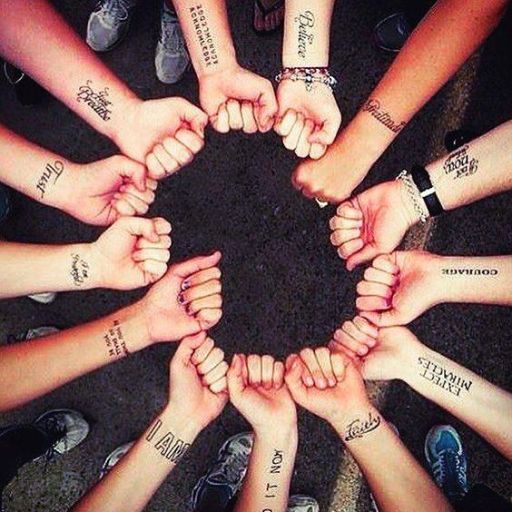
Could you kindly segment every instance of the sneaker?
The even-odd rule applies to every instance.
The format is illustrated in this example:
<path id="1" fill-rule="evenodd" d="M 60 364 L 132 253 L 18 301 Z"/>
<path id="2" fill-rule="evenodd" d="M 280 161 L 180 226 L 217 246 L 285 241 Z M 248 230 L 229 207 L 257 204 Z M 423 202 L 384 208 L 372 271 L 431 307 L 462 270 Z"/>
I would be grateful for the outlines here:
<path id="1" fill-rule="evenodd" d="M 318 503 L 315 499 L 308 496 L 300 495 L 294 495 L 289 498 L 287 512 L 319 512 L 320 508 Z"/>
<path id="2" fill-rule="evenodd" d="M 124 456 L 130 450 L 134 443 L 134 441 L 132 441 L 119 446 L 110 453 L 105 460 L 102 466 L 99 477 L 100 480 L 106 476 L 110 471 Z"/>
<path id="3" fill-rule="evenodd" d="M 90 15 L 87 26 L 87 33 L 86 40 L 88 45 L 94 50 L 98 52 L 105 52 L 110 50 L 120 42 L 126 36 L 134 9 L 137 0 L 99 0 L 95 9 Z"/>
<path id="4" fill-rule="evenodd" d="M 11 211 L 11 206 L 10 195 L 8 189 L 4 186 L 0 184 L 0 223 L 7 219 Z"/>
<path id="5" fill-rule="evenodd" d="M 398 53 L 405 43 L 412 31 L 412 29 L 403 11 L 398 13 L 395 13 L 381 20 L 374 28 L 374 35 L 375 43 L 381 50 Z"/>
<path id="6" fill-rule="evenodd" d="M 468 492 L 467 477 L 467 458 L 459 435 L 455 429 L 448 425 L 438 425 L 431 428 L 426 437 L 425 442 L 425 455 L 431 472 L 437 484 L 448 498 L 455 501 L 460 499 Z"/>
<path id="7" fill-rule="evenodd" d="M 29 298 L 37 303 L 46 304 L 52 303 L 55 299 L 57 295 L 57 293 L 53 292 L 43 292 L 45 293 L 40 293 L 28 295 L 28 299 Z"/>
<path id="8" fill-rule="evenodd" d="M 239 491 L 246 473 L 253 442 L 253 433 L 247 432 L 238 434 L 228 439 L 219 450 L 217 460 L 203 477 L 197 483 L 192 492 L 190 503 L 192 510 L 205 509 L 215 509 L 224 510 L 230 501 Z"/>
<path id="9" fill-rule="evenodd" d="M 60 455 L 70 451 L 81 443 L 88 435 L 90 428 L 88 423 L 80 412 L 68 409 L 55 409 L 46 412 L 37 419 L 34 424 L 51 438 L 56 439 L 51 448 L 51 455 L 56 454 Z"/>
<path id="10" fill-rule="evenodd" d="M 169 8 L 166 0 L 164 0 L 162 8 L 160 33 L 155 55 L 155 61 L 156 73 L 159 80 L 166 84 L 173 84 L 180 80 L 186 71 L 190 63 L 190 58 L 188 54 L 183 36 L 176 13 Z"/>

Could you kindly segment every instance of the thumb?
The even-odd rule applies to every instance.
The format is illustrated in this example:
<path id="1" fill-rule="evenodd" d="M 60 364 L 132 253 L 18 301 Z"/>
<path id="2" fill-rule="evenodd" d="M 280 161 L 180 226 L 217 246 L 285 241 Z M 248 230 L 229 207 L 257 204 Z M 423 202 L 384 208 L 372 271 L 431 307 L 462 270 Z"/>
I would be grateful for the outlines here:
<path id="1" fill-rule="evenodd" d="M 302 375 L 303 364 L 300 359 L 296 354 L 291 354 L 286 361 L 286 365 L 285 382 L 294 400 L 299 403 L 303 402 L 306 394 L 307 390 L 303 382 Z"/>
<path id="2" fill-rule="evenodd" d="M 268 80 L 264 80 L 264 84 L 262 88 L 258 102 L 259 106 L 257 116 L 257 120 L 261 131 L 265 132 L 271 129 L 273 124 L 274 118 L 278 110 L 278 103 L 272 85 Z"/>
<path id="3" fill-rule="evenodd" d="M 138 217 L 124 217 L 120 219 L 113 225 L 126 231 L 130 236 L 137 237 L 141 236 L 151 242 L 155 243 L 159 241 L 159 237 L 156 226 L 156 220 L 159 223 L 168 222 L 163 219 L 149 219 Z"/>
<path id="4" fill-rule="evenodd" d="M 227 383 L 230 397 L 235 403 L 245 388 L 244 384 L 243 373 L 243 362 L 241 357 L 237 353 L 233 357 L 231 364 L 226 376 L 227 378 Z"/>
<path id="5" fill-rule="evenodd" d="M 400 325 L 403 323 L 400 319 L 397 311 L 393 309 L 382 312 L 359 312 L 359 315 L 365 318 L 371 322 L 378 327 L 390 327 Z"/>
<path id="6" fill-rule="evenodd" d="M 146 177 L 147 171 L 146 167 L 142 164 L 134 161 L 128 158 L 123 156 L 119 156 L 120 160 L 115 156 L 116 160 L 115 165 L 120 166 L 119 173 L 122 177 L 127 178 L 132 181 L 136 188 L 141 192 L 145 192 L 146 188 Z"/>
<path id="7" fill-rule="evenodd" d="M 174 267 L 174 273 L 180 277 L 185 278 L 201 270 L 207 269 L 217 265 L 220 260 L 222 255 L 221 255 L 220 251 L 216 251 L 209 255 L 205 256 L 201 256 L 195 257 L 177 264 Z"/>
<path id="8" fill-rule="evenodd" d="M 309 136 L 308 141 L 311 144 L 315 143 L 319 143 L 327 146 L 331 145 L 334 141 L 338 132 L 339 127 L 341 122 L 341 117 L 328 117 L 324 122 L 320 130 L 316 130 Z"/>
<path id="9" fill-rule="evenodd" d="M 375 246 L 371 243 L 366 245 L 360 250 L 354 254 L 350 256 L 347 260 L 347 270 L 351 271 L 352 270 L 359 265 L 372 259 L 380 253 Z"/>
<path id="10" fill-rule="evenodd" d="M 204 138 L 204 134 L 205 128 L 208 122 L 208 115 L 202 110 L 196 106 L 191 103 L 187 101 L 184 109 L 182 113 L 182 118 L 190 125 L 191 129 L 195 132 L 202 138 Z"/>
<path id="11" fill-rule="evenodd" d="M 206 331 L 202 331 L 197 334 L 190 336 L 185 337 L 180 343 L 175 353 L 174 359 L 185 365 L 191 361 L 193 354 L 206 340 Z"/>

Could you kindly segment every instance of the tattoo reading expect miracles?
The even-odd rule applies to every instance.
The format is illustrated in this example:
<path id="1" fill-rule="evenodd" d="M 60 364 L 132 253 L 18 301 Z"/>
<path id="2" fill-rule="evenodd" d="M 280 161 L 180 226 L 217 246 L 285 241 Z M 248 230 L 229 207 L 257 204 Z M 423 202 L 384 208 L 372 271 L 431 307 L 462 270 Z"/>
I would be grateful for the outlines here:
<path id="1" fill-rule="evenodd" d="M 119 320 L 114 320 L 113 327 L 108 330 L 103 337 L 110 357 L 114 357 L 117 358 L 121 356 L 128 356 L 129 352 L 126 346 L 126 341 L 125 341 Z"/>
<path id="2" fill-rule="evenodd" d="M 407 124 L 404 122 L 396 123 L 388 112 L 382 110 L 381 105 L 379 100 L 372 98 L 370 98 L 363 106 L 362 110 L 371 114 L 376 120 L 382 124 L 391 131 L 395 133 L 399 133 Z"/>
<path id="3" fill-rule="evenodd" d="M 478 170 L 478 159 L 472 158 L 468 152 L 469 147 L 468 145 L 464 145 L 448 156 L 444 163 L 443 168 L 446 175 L 451 176 L 455 179 L 472 175 Z"/>
<path id="4" fill-rule="evenodd" d="M 97 91 L 93 89 L 91 80 L 87 80 L 86 85 L 81 86 L 78 91 L 76 99 L 79 103 L 84 103 L 94 111 L 99 117 L 105 121 L 111 120 L 112 108 L 112 102 L 108 100 L 109 92 L 109 88 L 105 86 L 103 90 Z"/>
<path id="5" fill-rule="evenodd" d="M 80 287 L 86 282 L 89 277 L 90 268 L 88 263 L 80 257 L 80 255 L 73 253 L 71 256 L 71 268 L 70 273 L 72 277 L 75 286 Z"/>
<path id="6" fill-rule="evenodd" d="M 313 13 L 309 10 L 300 14 L 294 18 L 294 22 L 298 24 L 298 55 L 305 60 L 307 51 L 307 47 L 313 43 L 314 37 L 311 29 L 315 26 L 315 18 Z"/>
<path id="7" fill-rule="evenodd" d="M 188 9 L 192 20 L 197 40 L 200 46 L 205 66 L 207 67 L 218 64 L 219 61 L 216 47 L 211 34 L 211 30 L 208 24 L 208 20 L 202 5 L 199 4 Z"/>
<path id="8" fill-rule="evenodd" d="M 189 448 L 190 444 L 180 439 L 170 431 L 165 432 L 160 432 L 163 423 L 160 419 L 156 419 L 146 435 L 145 440 L 151 444 L 159 453 L 163 457 L 172 462 L 177 464 Z"/>
<path id="9" fill-rule="evenodd" d="M 460 395 L 461 391 L 469 392 L 472 385 L 472 381 L 464 379 L 452 371 L 448 370 L 438 363 L 423 357 L 418 357 L 418 364 L 420 367 L 420 371 L 419 376 L 431 382 L 441 388 L 456 396 Z"/>
<path id="10" fill-rule="evenodd" d="M 346 427 L 346 432 L 345 441 L 350 441 L 354 439 L 362 438 L 366 434 L 376 429 L 380 425 L 381 421 L 380 416 L 373 416 L 370 411 L 367 419 L 357 418 L 350 423 Z"/>
<path id="11" fill-rule="evenodd" d="M 37 183 L 36 188 L 40 193 L 40 198 L 43 198 L 47 190 L 48 186 L 54 185 L 62 174 L 64 170 L 64 166 L 63 162 L 57 160 L 52 163 L 47 163 L 44 170 Z"/>

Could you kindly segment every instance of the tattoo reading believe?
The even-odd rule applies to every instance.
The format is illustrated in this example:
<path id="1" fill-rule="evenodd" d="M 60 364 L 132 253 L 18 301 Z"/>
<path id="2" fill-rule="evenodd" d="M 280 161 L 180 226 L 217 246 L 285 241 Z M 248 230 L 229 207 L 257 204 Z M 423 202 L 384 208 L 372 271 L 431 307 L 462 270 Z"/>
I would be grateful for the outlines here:
<path id="1" fill-rule="evenodd" d="M 111 120 L 112 108 L 112 102 L 108 100 L 109 92 L 109 88 L 105 86 L 103 90 L 97 91 L 93 89 L 91 80 L 87 80 L 86 85 L 81 86 L 78 91 L 76 99 L 79 103 L 84 103 L 94 111 L 99 117 L 105 121 Z"/>
<path id="2" fill-rule="evenodd" d="M 163 423 L 160 419 L 156 419 L 146 435 L 145 440 L 153 446 L 158 451 L 161 456 L 174 463 L 177 464 L 189 448 L 190 444 L 180 439 L 170 431 L 164 433 L 160 431 Z"/>
<path id="3" fill-rule="evenodd" d="M 309 10 L 299 14 L 293 21 L 298 24 L 298 44 L 297 48 L 298 54 L 301 58 L 306 59 L 307 47 L 312 44 L 314 39 L 313 30 L 312 30 L 315 24 L 315 18 L 313 13 Z"/>
<path id="4" fill-rule="evenodd" d="M 379 100 L 371 98 L 363 105 L 362 111 L 370 113 L 376 120 L 382 124 L 391 131 L 395 133 L 399 133 L 407 124 L 404 122 L 396 123 L 388 112 L 382 110 L 381 105 Z"/>
<path id="5" fill-rule="evenodd" d="M 200 46 L 205 66 L 207 67 L 218 64 L 218 56 L 216 46 L 213 40 L 207 17 L 204 11 L 202 4 L 197 5 L 189 8 L 189 12 L 192 20 L 197 40 Z"/>
<path id="6" fill-rule="evenodd" d="M 269 470 L 269 474 L 272 475 L 274 474 L 279 475 L 281 474 L 283 461 L 283 451 L 281 450 L 274 449 Z M 277 490 L 279 486 L 276 483 L 266 482 L 264 498 L 271 499 L 276 498 Z M 273 508 L 266 508 L 262 509 L 262 512 L 273 512 Z"/>
<path id="7" fill-rule="evenodd" d="M 455 373 L 446 369 L 438 363 L 423 357 L 418 357 L 418 364 L 420 367 L 420 371 L 419 375 L 430 382 L 456 396 L 460 395 L 461 391 L 469 392 L 473 381 L 466 380 Z"/>
<path id="8" fill-rule="evenodd" d="M 40 193 L 40 198 L 42 199 L 46 192 L 48 186 L 54 185 L 62 174 L 64 170 L 64 165 L 62 161 L 56 160 L 53 164 L 49 162 L 46 165 L 44 170 L 37 183 L 36 188 Z"/>
<path id="9" fill-rule="evenodd" d="M 90 269 L 89 264 L 77 254 L 73 253 L 71 256 L 71 266 L 70 275 L 72 276 L 73 282 L 75 286 L 80 287 L 86 282 L 89 277 L 89 273 Z"/>
<path id="10" fill-rule="evenodd" d="M 445 174 L 451 176 L 455 179 L 472 175 L 478 170 L 478 160 L 471 157 L 468 151 L 469 149 L 469 145 L 464 145 L 449 155 L 444 164 L 443 167 Z"/>
<path id="11" fill-rule="evenodd" d="M 348 442 L 355 439 L 362 438 L 366 434 L 376 429 L 381 424 L 381 420 L 380 416 L 374 417 L 370 411 L 367 419 L 357 418 L 347 425 L 345 431 L 346 432 L 345 439 Z"/>
<path id="12" fill-rule="evenodd" d="M 103 337 L 110 357 L 117 358 L 121 356 L 128 356 L 129 354 L 123 334 L 119 320 L 114 320 L 113 327 L 108 330 Z"/>

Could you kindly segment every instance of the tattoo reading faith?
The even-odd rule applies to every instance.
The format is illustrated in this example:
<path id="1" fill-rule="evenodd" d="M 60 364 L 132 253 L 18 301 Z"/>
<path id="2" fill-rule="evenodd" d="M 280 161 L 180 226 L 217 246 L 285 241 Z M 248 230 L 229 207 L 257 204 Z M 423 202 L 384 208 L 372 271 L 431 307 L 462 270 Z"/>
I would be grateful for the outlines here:
<path id="1" fill-rule="evenodd" d="M 200 46 L 205 66 L 207 67 L 218 64 L 218 56 L 216 47 L 212 37 L 211 30 L 208 24 L 208 20 L 204 11 L 202 4 L 197 5 L 188 9 L 192 20 L 197 40 Z"/>
<path id="2" fill-rule="evenodd" d="M 63 172 L 64 168 L 63 162 L 57 160 L 53 163 L 47 163 L 43 172 L 39 179 L 37 184 L 36 189 L 40 191 L 40 198 L 42 199 L 46 192 L 48 185 L 54 185 Z"/>
<path id="3" fill-rule="evenodd" d="M 282 470 L 283 458 L 284 458 L 282 450 L 274 449 L 269 470 L 269 475 L 280 475 Z M 266 482 L 264 494 L 264 498 L 271 499 L 276 498 L 277 494 L 277 490 L 279 486 L 277 483 Z M 262 510 L 262 512 L 273 512 L 273 509 L 267 507 Z"/>
<path id="4" fill-rule="evenodd" d="M 293 21 L 298 24 L 298 55 L 305 60 L 307 51 L 307 47 L 313 43 L 314 37 L 312 30 L 315 24 L 315 18 L 313 13 L 309 10 L 299 14 Z"/>
<path id="5" fill-rule="evenodd" d="M 484 268 L 483 269 L 477 268 L 442 268 L 442 274 L 445 275 L 466 276 L 470 275 L 479 276 L 495 276 L 499 273 L 498 269 L 494 269 Z"/>
<path id="6" fill-rule="evenodd" d="M 119 320 L 114 320 L 113 327 L 108 330 L 105 334 L 103 338 L 107 347 L 109 356 L 117 358 L 121 356 L 128 356 L 129 354 L 123 334 Z"/>
<path id="7" fill-rule="evenodd" d="M 380 425 L 381 421 L 380 415 L 375 417 L 369 412 L 368 418 L 364 420 L 360 418 L 357 418 L 347 425 L 346 432 L 345 441 L 350 441 L 354 439 L 362 438 L 366 434 L 376 429 Z"/>
<path id="8" fill-rule="evenodd" d="M 462 390 L 463 391 L 469 392 L 473 381 L 466 380 L 455 373 L 446 369 L 438 363 L 423 357 L 418 357 L 418 363 L 421 367 L 419 375 L 425 379 L 454 395 L 459 396 Z"/>
<path id="9" fill-rule="evenodd" d="M 163 457 L 176 464 L 179 462 L 191 445 L 180 439 L 170 431 L 164 433 L 160 431 L 163 423 L 160 419 L 156 419 L 146 435 L 145 440 L 153 446 L 159 453 Z"/>
<path id="10" fill-rule="evenodd" d="M 89 277 L 89 273 L 90 269 L 89 264 L 77 254 L 73 253 L 72 252 L 71 257 L 72 258 L 70 275 L 72 276 L 73 282 L 75 286 L 80 287 L 86 282 Z"/>
<path id="11" fill-rule="evenodd" d="M 79 103 L 84 103 L 94 111 L 99 117 L 105 121 L 111 120 L 112 108 L 112 102 L 108 100 L 109 92 L 109 88 L 104 86 L 104 90 L 96 91 L 92 88 L 92 81 L 87 79 L 86 85 L 81 86 L 78 91 L 76 99 Z"/>
<path id="12" fill-rule="evenodd" d="M 451 176 L 455 179 L 472 175 L 478 170 L 478 160 L 471 157 L 468 151 L 470 146 L 464 145 L 449 155 L 444 164 L 443 167 L 445 174 Z"/>
<path id="13" fill-rule="evenodd" d="M 370 98 L 364 105 L 362 109 L 363 112 L 368 112 L 379 122 L 394 133 L 399 133 L 406 125 L 405 121 L 398 123 L 392 119 L 391 115 L 387 111 L 382 110 L 381 105 L 379 100 L 372 98 Z"/>

